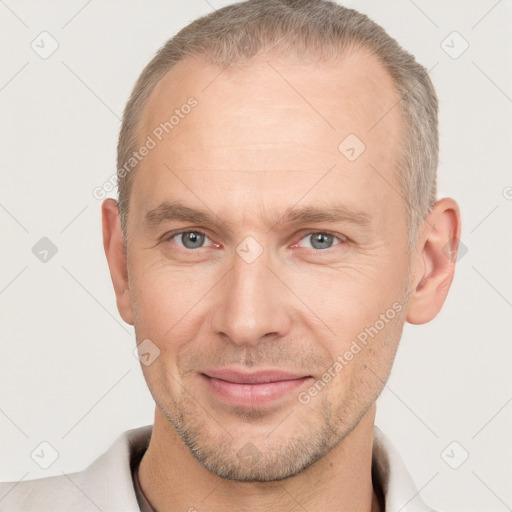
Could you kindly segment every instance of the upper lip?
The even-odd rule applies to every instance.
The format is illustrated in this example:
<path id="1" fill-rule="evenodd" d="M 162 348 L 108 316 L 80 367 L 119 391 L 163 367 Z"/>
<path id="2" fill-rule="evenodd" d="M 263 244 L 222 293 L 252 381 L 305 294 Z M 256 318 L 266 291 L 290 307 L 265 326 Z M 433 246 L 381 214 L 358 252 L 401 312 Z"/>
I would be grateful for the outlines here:
<path id="1" fill-rule="evenodd" d="M 276 369 L 269 369 L 250 372 L 246 372 L 227 368 L 221 368 L 217 369 L 208 369 L 202 372 L 206 376 L 231 382 L 236 383 L 247 383 L 251 384 L 266 383 L 288 380 L 294 380 L 308 377 L 308 375 L 300 374 L 288 371 Z"/>

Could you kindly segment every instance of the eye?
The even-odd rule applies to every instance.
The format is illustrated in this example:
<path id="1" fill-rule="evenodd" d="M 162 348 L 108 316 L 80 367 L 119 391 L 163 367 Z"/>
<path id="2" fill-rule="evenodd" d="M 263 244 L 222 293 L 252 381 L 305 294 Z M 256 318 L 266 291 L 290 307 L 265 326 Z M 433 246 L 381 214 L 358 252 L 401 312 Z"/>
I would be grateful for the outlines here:
<path id="1" fill-rule="evenodd" d="M 203 233 L 199 231 L 191 230 L 193 231 L 186 231 L 174 234 L 167 239 L 170 240 L 174 240 L 177 245 L 183 247 L 187 249 L 194 249 L 201 248 L 206 240 L 209 240 L 207 236 Z"/>
<path id="2" fill-rule="evenodd" d="M 321 250 L 328 249 L 337 244 L 335 242 L 336 240 L 341 243 L 345 241 L 345 240 L 330 233 L 326 232 L 313 232 L 315 233 L 310 233 L 299 241 L 297 245 L 308 248 L 312 248 L 317 250 Z M 305 244 L 301 243 L 306 240 Z"/>

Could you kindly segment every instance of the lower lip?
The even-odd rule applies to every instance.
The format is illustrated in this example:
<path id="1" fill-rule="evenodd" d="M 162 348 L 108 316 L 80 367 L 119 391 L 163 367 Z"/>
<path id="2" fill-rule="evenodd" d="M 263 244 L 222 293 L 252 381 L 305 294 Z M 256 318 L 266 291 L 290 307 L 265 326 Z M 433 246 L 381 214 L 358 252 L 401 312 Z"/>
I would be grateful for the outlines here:
<path id="1" fill-rule="evenodd" d="M 254 384 L 244 384 L 231 382 L 211 377 L 201 374 L 209 389 L 213 393 L 224 401 L 234 406 L 249 408 L 253 408 L 265 405 L 285 396 L 301 387 L 305 382 L 310 381 L 313 377 L 307 377 L 296 379 Z"/>

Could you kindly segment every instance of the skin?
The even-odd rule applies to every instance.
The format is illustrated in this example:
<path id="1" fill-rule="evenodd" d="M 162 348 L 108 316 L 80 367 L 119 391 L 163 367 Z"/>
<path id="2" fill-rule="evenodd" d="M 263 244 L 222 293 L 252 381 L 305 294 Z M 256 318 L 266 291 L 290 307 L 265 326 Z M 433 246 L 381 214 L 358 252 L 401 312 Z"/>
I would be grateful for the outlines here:
<path id="1" fill-rule="evenodd" d="M 303 62 L 276 55 L 260 56 L 222 70 L 195 58 L 181 62 L 167 74 L 152 93 L 139 127 L 141 141 L 193 95 L 199 104 L 141 161 L 134 177 L 127 228 L 127 247 L 125 252 L 116 202 L 109 198 L 102 203 L 104 243 L 121 317 L 135 328 L 138 344 L 148 338 L 161 351 L 152 363 L 141 367 L 156 404 L 153 434 L 139 471 L 142 490 L 158 511 L 308 510 L 371 511 L 382 510 L 382 499 L 373 489 L 371 474 L 372 440 L 376 399 L 388 377 L 405 321 L 419 325 L 433 319 L 442 307 L 453 278 L 455 261 L 446 255 L 447 243 L 455 251 L 461 228 L 457 203 L 447 198 L 438 201 L 420 229 L 416 245 L 409 251 L 406 212 L 394 166 L 403 126 L 391 77 L 377 60 L 361 51 L 354 51 L 336 62 Z M 300 388 L 268 404 L 236 408 L 213 395 L 200 376 L 205 369 L 229 366 L 242 370 L 283 369 L 311 377 Z M 366 328 L 372 325 L 395 304 L 402 308 L 306 405 L 298 400 L 298 393 L 307 391 Z M 149 225 L 146 214 L 168 200 L 211 214 L 211 222 L 169 219 Z M 287 208 L 312 206 L 323 210 L 334 205 L 346 208 L 345 219 L 282 223 Z M 337 150 L 340 142 L 351 132 L 363 141 L 367 148 L 353 163 Z M 236 252 L 250 235 L 263 250 L 250 264 Z M 184 238 L 174 232 L 183 231 L 206 234 L 202 248 L 186 248 Z M 311 234 L 332 233 L 325 246 L 314 249 Z"/>

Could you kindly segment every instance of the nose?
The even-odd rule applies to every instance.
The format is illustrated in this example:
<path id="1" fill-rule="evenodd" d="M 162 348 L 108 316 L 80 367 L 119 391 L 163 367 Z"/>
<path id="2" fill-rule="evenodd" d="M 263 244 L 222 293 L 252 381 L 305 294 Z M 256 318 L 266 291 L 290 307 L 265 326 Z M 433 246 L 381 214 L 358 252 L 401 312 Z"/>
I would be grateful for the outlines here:
<path id="1" fill-rule="evenodd" d="M 265 338 L 286 336 L 290 332 L 292 321 L 290 314 L 291 310 L 286 305 L 286 301 L 290 300 L 289 293 L 274 271 L 269 268 L 269 260 L 264 252 L 254 261 L 247 261 L 237 253 L 234 257 L 232 269 L 222 282 L 222 286 L 217 292 L 211 326 L 216 335 L 226 335 L 234 344 L 245 345 L 256 345 Z"/>

